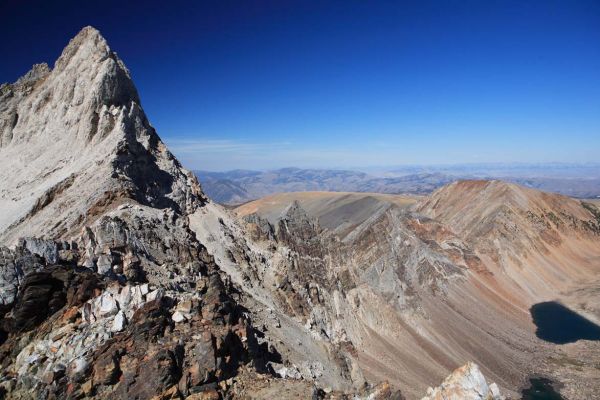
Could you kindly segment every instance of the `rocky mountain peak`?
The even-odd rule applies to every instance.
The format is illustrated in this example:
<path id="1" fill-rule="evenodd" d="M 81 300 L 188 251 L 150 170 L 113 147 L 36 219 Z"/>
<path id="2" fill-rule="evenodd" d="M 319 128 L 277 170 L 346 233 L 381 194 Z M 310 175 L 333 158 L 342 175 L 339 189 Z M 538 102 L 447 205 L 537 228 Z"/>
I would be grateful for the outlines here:
<path id="1" fill-rule="evenodd" d="M 51 71 L 46 64 L 39 64 L 15 83 L 3 86 L 0 95 L 0 177 L 4 186 L 0 196 L 0 205 L 7 211 L 0 219 L 1 236 L 14 243 L 21 236 L 59 236 L 76 232 L 89 219 L 125 201 L 129 201 L 178 212 L 190 212 L 205 200 L 196 178 L 182 167 L 161 141 L 141 107 L 139 97 L 128 70 L 100 33 L 92 27 L 85 27 L 68 43 Z"/>
<path id="2" fill-rule="evenodd" d="M 90 86 L 93 105 L 97 107 L 117 105 L 126 105 L 132 102 L 140 104 L 138 93 L 132 81 L 128 70 L 115 52 L 111 50 L 103 36 L 94 27 L 86 26 L 68 44 L 55 64 L 55 73 L 66 80 L 75 79 L 77 85 Z"/>
<path id="3" fill-rule="evenodd" d="M 61 56 L 57 61 L 56 66 L 57 68 L 67 63 L 71 59 L 74 54 L 81 50 L 86 51 L 88 55 L 97 54 L 102 57 L 108 56 L 111 52 L 111 51 L 105 39 L 97 29 L 91 26 L 86 26 L 80 30 L 78 34 L 69 41 L 68 45 L 64 48 Z"/>
<path id="4" fill-rule="evenodd" d="M 60 129 L 60 135 L 71 140 L 80 140 L 86 143 L 102 140 L 103 136 L 96 138 L 98 124 L 102 115 L 108 112 L 117 117 L 116 108 L 140 106 L 139 96 L 125 65 L 109 47 L 106 41 L 98 31 L 91 27 L 85 27 L 69 42 L 56 62 L 53 71 L 44 63 L 34 65 L 32 69 L 13 84 L 4 85 L 1 93 L 2 99 L 0 122 L 0 147 L 5 147 L 12 143 L 28 142 L 35 135 L 51 136 Z M 43 129 L 24 129 L 30 118 L 44 119 L 43 124 L 53 123 Z M 18 107 L 18 103 L 25 103 L 22 107 Z"/>
<path id="5" fill-rule="evenodd" d="M 317 220 L 310 217 L 306 211 L 296 199 L 284 210 L 278 224 L 278 233 L 282 238 L 286 238 L 289 240 L 293 240 L 300 238 L 303 240 L 308 240 L 315 239 L 316 235 L 321 232 L 321 228 Z"/>
<path id="6" fill-rule="evenodd" d="M 297 200 L 294 200 L 282 213 L 284 219 L 293 220 L 307 220 L 309 219 L 308 215 Z"/>

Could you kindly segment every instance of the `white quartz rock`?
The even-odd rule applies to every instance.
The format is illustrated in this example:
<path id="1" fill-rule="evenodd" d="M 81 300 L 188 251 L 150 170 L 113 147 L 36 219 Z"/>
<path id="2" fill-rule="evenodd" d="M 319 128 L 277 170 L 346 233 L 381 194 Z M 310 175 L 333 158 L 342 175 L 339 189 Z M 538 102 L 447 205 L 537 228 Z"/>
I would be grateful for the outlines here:
<path id="1" fill-rule="evenodd" d="M 184 321 L 186 318 L 182 312 L 176 311 L 172 316 L 172 320 L 177 323 Z"/>
<path id="2" fill-rule="evenodd" d="M 126 317 L 123 311 L 121 309 L 115 316 L 113 320 L 113 323 L 111 327 L 111 332 L 120 332 L 125 329 L 126 321 Z"/>
<path id="3" fill-rule="evenodd" d="M 119 310 L 118 304 L 112 294 L 108 293 L 109 292 L 105 292 L 96 300 L 99 302 L 98 307 L 98 311 L 100 316 L 109 316 L 117 314 Z"/>

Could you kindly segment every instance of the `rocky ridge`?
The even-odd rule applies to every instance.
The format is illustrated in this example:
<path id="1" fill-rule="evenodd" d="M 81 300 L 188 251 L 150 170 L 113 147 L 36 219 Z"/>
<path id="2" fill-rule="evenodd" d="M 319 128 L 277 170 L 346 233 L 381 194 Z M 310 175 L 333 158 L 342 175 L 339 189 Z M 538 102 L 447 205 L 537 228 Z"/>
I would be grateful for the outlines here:
<path id="1" fill-rule="evenodd" d="M 298 203 L 291 203 L 274 225 L 257 214 L 247 215 L 241 223 L 223 213 L 212 222 L 225 227 L 226 233 L 220 236 L 206 236 L 201 239 L 223 268 L 250 298 L 262 300 L 270 313 L 256 312 L 260 307 L 248 306 L 255 320 L 267 327 L 265 335 L 277 343 L 281 331 L 286 331 L 286 338 L 295 337 L 305 347 L 309 341 L 325 347 L 330 356 L 317 358 L 314 350 L 311 355 L 329 370 L 339 368 L 348 385 L 360 386 L 363 382 L 382 380 L 381 376 L 366 376 L 365 372 L 370 373 L 367 358 L 378 357 L 382 363 L 392 362 L 389 357 L 379 353 L 384 348 L 394 348 L 399 340 L 410 343 L 410 352 L 398 354 L 395 362 L 403 358 L 412 365 L 403 368 L 401 378 L 396 383 L 407 394 L 415 398 L 428 387 L 414 384 L 425 378 L 431 386 L 433 371 L 441 366 L 428 362 L 428 356 L 420 355 L 424 361 L 414 363 L 423 342 L 419 342 L 411 325 L 417 326 L 430 318 L 423 304 L 429 300 L 444 301 L 453 282 L 466 281 L 469 269 L 479 269 L 478 259 L 462 241 L 435 221 L 413 215 L 410 211 L 399 208 L 382 209 L 355 229 L 342 240 L 336 234 L 321 227 L 318 221 L 310 217 Z M 280 346 L 279 350 L 292 362 L 285 371 L 301 369 L 302 355 Z M 208 220 L 193 217 L 190 226 L 199 235 L 217 230 L 210 228 Z M 327 376 L 318 376 L 325 385 L 333 384 Z M 446 237 L 447 243 L 441 247 L 436 243 Z M 458 364 L 464 356 L 475 357 L 472 352 L 456 359 Z M 251 240 L 244 238 L 242 232 L 250 232 Z M 264 267 L 261 260 L 268 260 L 268 266 Z M 439 376 L 446 376 L 443 366 Z M 254 254 L 257 258 L 248 258 L 246 254 Z M 306 329 L 311 337 L 304 337 Z"/>

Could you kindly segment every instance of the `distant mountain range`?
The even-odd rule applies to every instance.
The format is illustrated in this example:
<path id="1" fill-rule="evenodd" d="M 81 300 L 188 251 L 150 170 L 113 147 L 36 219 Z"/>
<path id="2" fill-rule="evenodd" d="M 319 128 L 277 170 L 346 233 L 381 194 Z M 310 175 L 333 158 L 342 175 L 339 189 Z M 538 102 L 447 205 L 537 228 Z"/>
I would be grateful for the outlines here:
<path id="1" fill-rule="evenodd" d="M 396 194 L 428 194 L 453 181 L 464 179 L 499 179 L 520 184 L 524 186 L 550 192 L 555 192 L 579 198 L 595 198 L 600 196 L 600 168 L 593 166 L 578 166 L 563 164 L 508 165 L 481 164 L 430 168 L 422 167 L 408 167 L 368 173 L 350 170 L 286 168 L 268 171 L 236 170 L 221 172 L 194 171 L 208 196 L 220 203 L 232 205 L 239 204 L 266 196 L 274 193 L 308 191 L 333 191 L 366 192 Z"/>

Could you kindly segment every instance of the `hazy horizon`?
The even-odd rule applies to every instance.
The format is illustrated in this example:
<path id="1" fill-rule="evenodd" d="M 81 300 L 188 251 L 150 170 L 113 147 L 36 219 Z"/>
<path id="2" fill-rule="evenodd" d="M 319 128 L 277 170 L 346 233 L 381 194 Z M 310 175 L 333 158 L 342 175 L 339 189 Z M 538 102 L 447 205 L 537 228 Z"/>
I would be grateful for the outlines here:
<path id="1" fill-rule="evenodd" d="M 600 177 L 600 162 L 542 162 L 538 163 L 528 162 L 516 162 L 512 163 L 494 162 L 489 163 L 485 162 L 477 163 L 472 163 L 405 164 L 387 165 L 378 165 L 362 167 L 350 165 L 346 166 L 332 166 L 327 168 L 321 167 L 304 167 L 293 165 L 288 165 L 270 168 L 237 168 L 219 169 L 193 168 L 193 170 L 212 173 L 220 173 L 240 171 L 265 172 L 291 169 L 310 170 L 352 171 L 369 173 L 376 172 L 426 171 L 432 172 L 447 171 L 457 171 L 463 169 L 469 169 L 477 171 L 494 170 L 519 170 L 528 171 L 540 169 L 543 170 L 545 176 L 554 171 L 571 171 L 590 170 L 594 172 L 588 177 Z M 577 177 L 583 177 L 587 174 L 576 174 Z"/>

